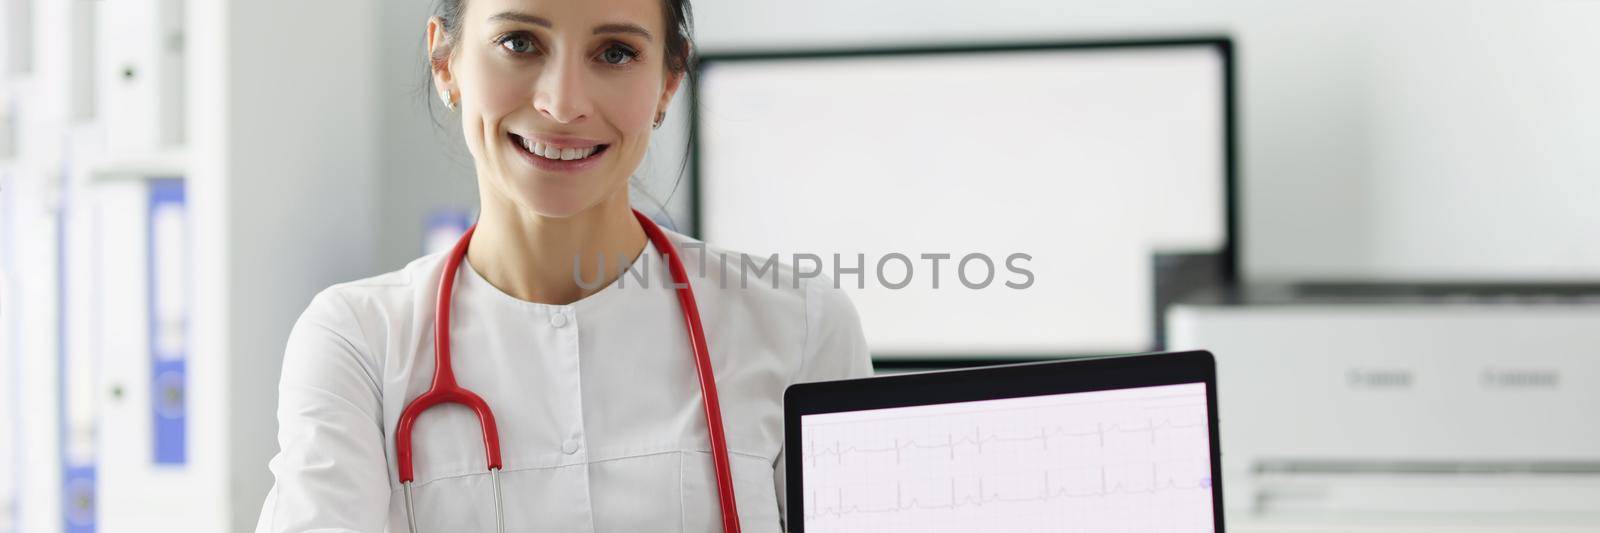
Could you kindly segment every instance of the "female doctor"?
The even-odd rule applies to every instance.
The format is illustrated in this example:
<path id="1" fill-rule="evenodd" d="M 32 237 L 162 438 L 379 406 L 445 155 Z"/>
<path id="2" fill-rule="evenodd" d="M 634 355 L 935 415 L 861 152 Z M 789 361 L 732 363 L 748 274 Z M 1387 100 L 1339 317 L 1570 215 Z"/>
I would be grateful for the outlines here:
<path id="1" fill-rule="evenodd" d="M 449 253 L 425 256 L 394 272 L 331 287 L 315 296 L 289 336 L 280 385 L 278 452 L 269 465 L 276 479 L 259 518 L 257 532 L 497 531 L 780 531 L 784 509 L 782 392 L 793 382 L 865 376 L 872 372 L 858 317 L 847 297 L 825 277 L 799 278 L 781 267 L 741 281 L 738 269 L 701 268 L 732 254 L 656 228 L 629 208 L 629 180 L 690 66 L 690 14 L 687 0 L 443 0 L 427 24 L 428 61 L 439 96 L 458 117 L 475 166 L 481 203 L 477 226 Z M 422 410 L 424 393 L 452 385 L 477 393 L 493 424 L 458 396 Z M 670 279 L 673 253 L 688 270 L 689 302 Z M 706 347 L 707 368 L 699 369 L 693 340 Z"/>

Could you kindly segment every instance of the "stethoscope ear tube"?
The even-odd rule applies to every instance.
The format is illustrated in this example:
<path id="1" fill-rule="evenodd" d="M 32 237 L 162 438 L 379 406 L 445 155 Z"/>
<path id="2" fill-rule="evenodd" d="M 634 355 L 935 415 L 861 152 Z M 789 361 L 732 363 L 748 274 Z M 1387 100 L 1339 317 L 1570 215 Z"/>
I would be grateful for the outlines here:
<path id="1" fill-rule="evenodd" d="M 675 247 L 660 228 L 643 213 L 633 210 L 634 215 L 657 249 L 666 257 L 688 333 L 700 386 L 718 490 L 724 533 L 738 533 L 740 529 L 731 473 L 731 468 L 713 370 L 696 300 L 691 289 L 687 273 Z"/>
<path id="2" fill-rule="evenodd" d="M 415 425 L 421 414 L 430 408 L 440 404 L 453 403 L 468 407 L 476 414 L 480 422 L 487 466 L 493 480 L 495 495 L 497 532 L 504 532 L 502 495 L 498 475 L 502 467 L 498 430 L 492 411 L 481 397 L 459 385 L 454 376 L 450 347 L 449 329 L 454 280 L 475 228 L 469 227 L 448 255 L 438 290 L 435 324 L 435 366 L 433 380 L 429 389 L 406 405 L 401 414 L 396 435 L 399 477 L 404 489 L 408 525 L 412 533 L 417 533 L 412 492 L 414 473 L 412 433 Z"/>
<path id="3" fill-rule="evenodd" d="M 447 257 L 438 291 L 434 337 L 435 365 L 432 382 L 429 389 L 406 405 L 400 416 L 396 436 L 399 478 L 402 483 L 414 481 L 412 434 L 414 426 L 422 413 L 435 406 L 447 403 L 455 403 L 469 408 L 476 414 L 480 422 L 488 470 L 496 470 L 502 467 L 498 429 L 492 411 L 481 397 L 458 384 L 453 372 L 449 325 L 455 277 L 476 226 L 469 227 Z"/>
<path id="4" fill-rule="evenodd" d="M 496 519 L 496 533 L 504 533 L 504 510 L 501 486 L 498 476 L 499 468 L 491 468 L 490 473 L 494 488 Z M 418 533 L 415 519 L 416 515 L 413 504 L 412 487 L 413 481 L 404 481 L 403 486 L 407 520 L 409 533 Z"/>

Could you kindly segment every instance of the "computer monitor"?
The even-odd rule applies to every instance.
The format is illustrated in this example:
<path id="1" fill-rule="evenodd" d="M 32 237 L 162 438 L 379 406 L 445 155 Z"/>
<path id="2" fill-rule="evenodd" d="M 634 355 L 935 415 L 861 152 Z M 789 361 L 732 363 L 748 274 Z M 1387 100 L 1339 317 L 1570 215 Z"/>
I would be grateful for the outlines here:
<path id="1" fill-rule="evenodd" d="M 1160 307 L 1178 285 L 1230 281 L 1233 275 L 1231 42 L 1224 38 L 1179 40 L 705 55 L 692 94 L 697 233 L 710 244 L 757 255 L 776 253 L 792 265 L 801 253 L 822 258 L 821 270 L 848 291 L 862 318 L 870 346 L 879 362 L 983 360 L 1136 352 L 1156 348 Z"/>
<path id="2" fill-rule="evenodd" d="M 1100 531 L 1182 532 L 1223 532 L 1214 366 L 1210 353 L 1188 352 L 1006 366 L 793 385 L 786 392 L 786 518 L 790 531 L 813 533 L 902 532 L 926 533 Z"/>

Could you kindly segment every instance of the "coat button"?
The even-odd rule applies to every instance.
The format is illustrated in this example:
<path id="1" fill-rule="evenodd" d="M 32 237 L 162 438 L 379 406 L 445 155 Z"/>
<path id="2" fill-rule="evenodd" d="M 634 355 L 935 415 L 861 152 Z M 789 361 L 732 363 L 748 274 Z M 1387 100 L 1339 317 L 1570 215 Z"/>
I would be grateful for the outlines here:
<path id="1" fill-rule="evenodd" d="M 568 319 L 563 311 L 555 311 L 550 317 L 550 323 L 553 327 L 558 328 L 565 327 L 568 323 Z"/>
<path id="2" fill-rule="evenodd" d="M 576 438 L 569 438 L 564 441 L 562 445 L 562 451 L 566 454 L 570 455 L 576 453 L 580 446 Z"/>

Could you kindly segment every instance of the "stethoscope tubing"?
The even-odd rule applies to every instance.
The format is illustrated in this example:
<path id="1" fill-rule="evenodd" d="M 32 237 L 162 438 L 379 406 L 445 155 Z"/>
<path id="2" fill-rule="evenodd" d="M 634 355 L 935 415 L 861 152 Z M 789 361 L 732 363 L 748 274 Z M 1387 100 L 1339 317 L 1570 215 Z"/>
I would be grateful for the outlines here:
<path id="1" fill-rule="evenodd" d="M 449 338 L 450 314 L 455 277 L 476 227 L 472 225 L 466 231 L 447 255 L 438 290 L 434 337 L 435 367 L 430 388 L 403 407 L 395 437 L 396 441 L 399 480 L 403 486 L 408 525 L 412 533 L 417 532 L 412 492 L 414 473 L 412 432 L 420 415 L 432 407 L 449 403 L 462 405 L 472 410 L 479 418 L 487 465 L 494 485 L 497 531 L 504 532 L 503 500 L 498 472 L 503 468 L 498 430 L 492 411 L 483 399 L 458 383 L 453 372 Z M 724 533 L 739 533 L 739 523 L 729 457 L 714 374 L 696 300 L 677 248 L 660 228 L 644 214 L 634 209 L 633 214 L 652 243 L 666 258 L 685 323 L 696 368 L 708 430 Z"/>

